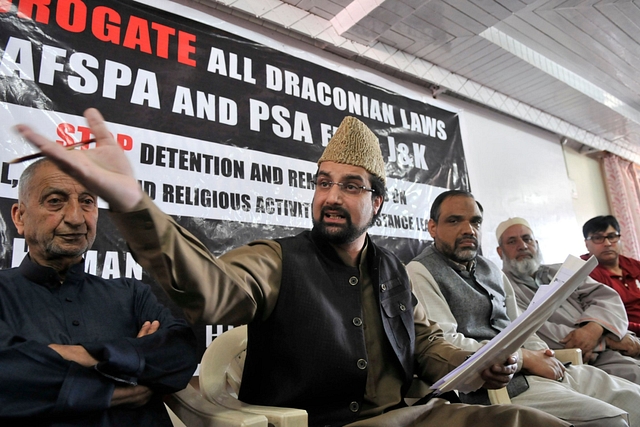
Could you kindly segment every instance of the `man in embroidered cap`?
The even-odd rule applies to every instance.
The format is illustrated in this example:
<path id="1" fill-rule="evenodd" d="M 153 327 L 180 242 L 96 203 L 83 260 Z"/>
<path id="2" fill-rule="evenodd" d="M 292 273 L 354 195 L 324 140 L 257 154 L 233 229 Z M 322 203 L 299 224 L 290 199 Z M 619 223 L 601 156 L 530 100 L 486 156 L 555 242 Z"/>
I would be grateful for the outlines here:
<path id="1" fill-rule="evenodd" d="M 640 369 L 638 357 L 640 353 L 640 340 L 628 331 L 628 323 L 623 303 L 616 291 L 588 277 L 552 315 L 536 333 L 553 349 L 570 348 L 581 348 L 584 361 L 612 374 L 640 384 Z M 538 243 L 528 222 L 524 218 L 514 217 L 499 224 L 496 231 L 496 236 L 499 245 L 497 250 L 503 262 L 503 269 L 513 286 L 518 304 L 522 311 L 526 309 L 540 286 L 549 284 L 561 265 L 544 265 Z"/>
<path id="2" fill-rule="evenodd" d="M 306 409 L 310 426 L 439 426 L 492 426 L 569 425 L 540 411 L 515 405 L 486 407 L 452 403 L 436 398 L 421 406 L 407 407 L 403 399 L 415 374 L 432 383 L 464 361 L 470 353 L 445 342 L 437 325 L 427 320 L 422 306 L 415 301 L 404 266 L 393 254 L 373 243 L 366 232 L 383 205 L 385 193 L 385 169 L 377 137 L 362 122 L 350 116 L 343 121 L 318 163 L 316 186 L 312 204 L 313 229 L 288 238 L 258 241 L 232 250 L 217 259 L 195 238 L 158 209 L 140 189 L 123 154 L 106 129 L 102 118 L 95 109 L 84 113 L 98 142 L 96 149 L 72 153 L 19 125 L 17 129 L 44 153 L 109 203 L 114 221 L 127 240 L 139 263 L 151 272 L 192 321 L 219 324 L 248 324 L 248 345 L 239 399 L 249 403 Z M 500 387 L 509 382 L 518 360 L 512 356 L 481 372 L 486 387 Z"/>

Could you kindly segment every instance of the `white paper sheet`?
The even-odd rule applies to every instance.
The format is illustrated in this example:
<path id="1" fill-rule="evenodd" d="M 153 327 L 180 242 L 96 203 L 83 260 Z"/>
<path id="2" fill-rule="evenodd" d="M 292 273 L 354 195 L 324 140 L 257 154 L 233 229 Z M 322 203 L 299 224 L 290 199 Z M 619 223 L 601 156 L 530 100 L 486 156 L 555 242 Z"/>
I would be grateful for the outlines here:
<path id="1" fill-rule="evenodd" d="M 504 361 L 511 354 L 517 351 L 532 333 L 534 333 L 585 279 L 598 264 L 597 259 L 592 256 L 589 260 L 584 261 L 574 256 L 569 255 L 550 284 L 546 286 L 540 295 L 536 294 L 535 303 L 532 302 L 526 310 L 506 328 L 457 368 L 431 386 L 435 394 L 439 394 L 456 389 L 461 392 L 470 392 L 478 389 L 484 384 L 480 375 L 482 371 L 498 361 Z"/>

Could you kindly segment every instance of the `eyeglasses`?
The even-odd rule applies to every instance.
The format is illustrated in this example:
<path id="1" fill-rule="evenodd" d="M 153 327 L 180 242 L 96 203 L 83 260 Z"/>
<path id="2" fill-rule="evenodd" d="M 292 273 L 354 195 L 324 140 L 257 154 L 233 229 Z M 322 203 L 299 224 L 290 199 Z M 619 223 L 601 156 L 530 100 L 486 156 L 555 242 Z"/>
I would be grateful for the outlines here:
<path id="1" fill-rule="evenodd" d="M 339 187 L 342 193 L 349 195 L 356 196 L 361 194 L 363 190 L 374 193 L 376 192 L 374 188 L 369 188 L 352 183 L 333 182 L 328 180 L 321 179 L 319 180 L 317 179 L 313 181 L 318 191 L 327 192 L 335 185 Z"/>
<path id="2" fill-rule="evenodd" d="M 606 238 L 610 243 L 615 243 L 619 241 L 621 236 L 620 233 L 609 233 L 611 234 L 603 235 L 593 235 L 589 237 L 586 238 L 586 240 L 591 240 L 594 244 L 599 244 L 603 243 Z"/>

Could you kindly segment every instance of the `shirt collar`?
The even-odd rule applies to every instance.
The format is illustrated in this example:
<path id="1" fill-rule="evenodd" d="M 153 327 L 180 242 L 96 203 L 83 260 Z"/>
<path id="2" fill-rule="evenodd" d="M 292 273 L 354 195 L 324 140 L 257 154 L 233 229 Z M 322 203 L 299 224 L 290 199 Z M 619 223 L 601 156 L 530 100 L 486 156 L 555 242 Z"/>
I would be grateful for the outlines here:
<path id="1" fill-rule="evenodd" d="M 624 279 L 627 277 L 632 277 L 636 275 L 640 274 L 640 269 L 634 272 L 633 271 L 633 266 L 629 262 L 627 258 L 619 254 L 618 259 L 619 266 L 622 271 L 621 275 L 617 274 L 601 265 L 596 266 L 596 270 L 597 268 L 609 277 L 616 279 Z M 582 260 L 588 260 L 592 255 L 588 253 L 581 256 Z"/>
<path id="2" fill-rule="evenodd" d="M 365 238 L 365 243 L 360 253 L 359 266 L 360 271 L 366 271 L 367 261 L 367 253 L 369 245 L 369 240 L 368 235 L 366 240 Z"/>
<path id="3" fill-rule="evenodd" d="M 60 286 L 62 281 L 58 273 L 53 268 L 37 264 L 31 259 L 29 254 L 27 254 L 18 268 L 19 272 L 27 279 L 35 283 L 50 289 L 56 288 Z M 84 271 L 84 258 L 81 262 L 71 266 L 66 274 L 66 280 L 80 276 Z"/>

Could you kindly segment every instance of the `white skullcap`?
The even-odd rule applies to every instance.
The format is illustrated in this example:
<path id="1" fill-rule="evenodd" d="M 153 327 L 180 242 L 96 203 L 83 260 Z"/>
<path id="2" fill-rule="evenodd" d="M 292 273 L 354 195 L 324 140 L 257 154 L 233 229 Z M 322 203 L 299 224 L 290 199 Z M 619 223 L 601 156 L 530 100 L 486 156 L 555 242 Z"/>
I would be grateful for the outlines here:
<path id="1" fill-rule="evenodd" d="M 514 225 L 521 225 L 525 226 L 531 230 L 531 226 L 529 224 L 525 219 L 518 217 L 515 217 L 507 219 L 499 224 L 496 230 L 496 237 L 499 242 L 502 235 L 508 228 Z"/>

